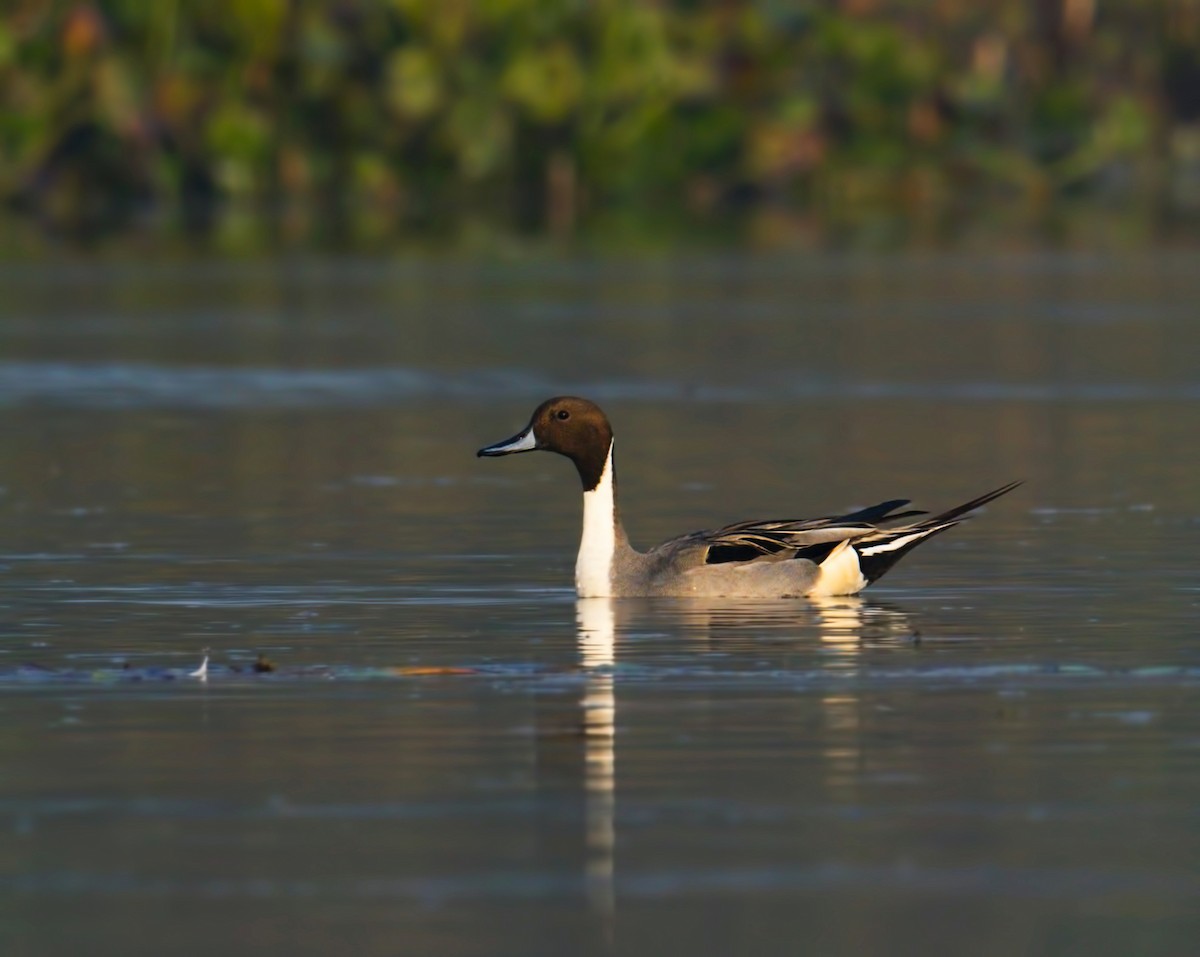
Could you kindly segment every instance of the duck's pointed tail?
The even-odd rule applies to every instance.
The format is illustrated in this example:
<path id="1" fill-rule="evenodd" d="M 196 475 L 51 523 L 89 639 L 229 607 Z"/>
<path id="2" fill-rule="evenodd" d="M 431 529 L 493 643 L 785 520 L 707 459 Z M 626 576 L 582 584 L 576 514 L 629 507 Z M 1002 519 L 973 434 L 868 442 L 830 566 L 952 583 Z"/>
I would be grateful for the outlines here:
<path id="1" fill-rule="evenodd" d="M 857 554 L 862 575 L 868 583 L 876 581 L 917 545 L 965 520 L 969 513 L 1006 494 L 1021 485 L 1022 481 L 1014 481 L 937 515 L 912 524 L 897 528 L 883 529 L 853 541 L 852 546 Z"/>

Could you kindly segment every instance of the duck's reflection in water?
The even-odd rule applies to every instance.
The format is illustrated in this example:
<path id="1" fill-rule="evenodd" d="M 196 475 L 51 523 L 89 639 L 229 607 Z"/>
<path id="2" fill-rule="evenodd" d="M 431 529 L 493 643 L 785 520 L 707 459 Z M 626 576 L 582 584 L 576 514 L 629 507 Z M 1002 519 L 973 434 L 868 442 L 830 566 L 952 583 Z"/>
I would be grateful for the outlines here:
<path id="1" fill-rule="evenodd" d="M 784 645 L 801 647 L 815 636 L 825 651 L 835 653 L 828 663 L 837 667 L 844 667 L 843 655 L 855 657 L 865 648 L 885 646 L 912 646 L 918 638 L 909 615 L 897 608 L 848 596 L 836 598 L 767 601 L 757 600 L 685 600 L 672 605 L 661 602 L 645 609 L 646 616 L 659 622 L 669 621 L 687 642 L 709 649 L 731 651 L 739 646 Z M 622 610 L 633 603 L 627 600 L 622 603 Z"/>
<path id="2" fill-rule="evenodd" d="M 813 650 L 812 638 L 816 636 L 824 653 L 816 658 L 828 669 L 859 668 L 862 650 L 875 646 L 913 644 L 914 630 L 905 612 L 852 597 L 800 602 L 643 602 L 594 598 L 576 600 L 577 660 L 583 676 L 577 727 L 582 741 L 585 892 L 592 912 L 601 920 L 610 941 L 615 917 L 616 782 L 616 736 L 615 639 L 618 623 L 623 634 L 635 627 L 649 626 L 658 634 L 683 640 L 680 648 L 734 649 L 740 644 L 755 645 L 798 642 Z M 859 698 L 852 690 L 822 696 L 822 709 L 832 733 L 827 753 L 830 785 L 853 779 L 861 757 L 854 737 L 859 721 Z"/>
<path id="3" fill-rule="evenodd" d="M 862 744 L 864 726 L 863 701 L 852 678 L 869 668 L 873 650 L 915 648 L 920 640 L 909 615 L 900 609 L 852 596 L 798 601 L 685 601 L 673 606 L 663 603 L 642 611 L 661 627 L 665 617 L 674 621 L 662 631 L 682 637 L 701 661 L 707 658 L 706 652 L 716 652 L 729 667 L 742 667 L 748 659 L 735 653 L 740 649 L 767 658 L 775 675 L 795 669 L 804 676 L 804 687 L 815 690 L 823 729 L 820 738 L 825 765 L 824 782 L 835 800 L 855 801 L 867 757 Z M 831 681 L 822 681 L 821 672 L 829 672 Z"/>
<path id="4" fill-rule="evenodd" d="M 833 670 L 853 673 L 861 669 L 863 652 L 871 647 L 916 645 L 918 637 L 908 616 L 896 609 L 867 602 L 857 597 L 810 599 L 818 635 L 828 656 L 828 666 Z M 822 751 L 826 764 L 824 778 L 829 797 L 836 801 L 853 803 L 859 799 L 859 787 L 867 759 L 862 745 L 863 723 L 862 702 L 859 694 L 852 690 L 840 690 L 821 695 L 821 710 L 824 726 Z"/>
<path id="5" fill-rule="evenodd" d="M 855 595 L 836 598 L 813 598 L 808 601 L 817 635 L 827 648 L 855 656 L 865 647 L 892 644 L 911 644 L 918 638 L 908 615 L 895 608 L 865 601 Z"/>
<path id="6" fill-rule="evenodd" d="M 586 887 L 590 903 L 597 912 L 611 918 L 614 906 L 615 792 L 615 715 L 616 707 L 613 668 L 615 663 L 613 602 L 606 598 L 578 599 L 576 606 L 578 647 L 585 678 L 582 706 L 583 730 L 585 755 Z"/>

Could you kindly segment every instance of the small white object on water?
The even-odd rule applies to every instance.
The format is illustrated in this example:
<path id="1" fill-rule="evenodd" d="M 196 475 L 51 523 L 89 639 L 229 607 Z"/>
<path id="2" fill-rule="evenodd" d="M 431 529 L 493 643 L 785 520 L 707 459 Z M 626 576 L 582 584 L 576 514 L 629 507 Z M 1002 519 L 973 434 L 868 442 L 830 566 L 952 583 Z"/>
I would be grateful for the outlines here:
<path id="1" fill-rule="evenodd" d="M 204 656 L 202 662 L 198 668 L 192 672 L 188 673 L 188 677 L 196 678 L 201 681 L 207 681 L 208 666 L 209 660 L 209 651 L 206 647 L 204 650 Z"/>

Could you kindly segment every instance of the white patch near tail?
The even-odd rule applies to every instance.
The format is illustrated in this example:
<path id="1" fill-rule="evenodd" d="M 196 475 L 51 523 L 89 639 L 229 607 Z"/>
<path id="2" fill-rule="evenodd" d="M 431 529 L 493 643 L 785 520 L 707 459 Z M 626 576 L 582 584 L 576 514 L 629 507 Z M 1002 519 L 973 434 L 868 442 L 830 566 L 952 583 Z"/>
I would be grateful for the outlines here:
<path id="1" fill-rule="evenodd" d="M 861 555 L 870 556 L 895 551 L 945 528 L 958 523 L 950 522 L 942 525 L 922 529 L 913 533 L 883 542 L 883 543 L 861 548 Z"/>
<path id="2" fill-rule="evenodd" d="M 583 530 L 576 565 L 575 576 L 577 595 L 581 598 L 610 597 L 612 593 L 612 564 L 615 553 L 615 499 L 613 477 L 613 447 L 611 443 L 600 480 L 594 489 L 584 492 Z"/>
<path id="3" fill-rule="evenodd" d="M 851 545 L 848 539 L 839 544 L 819 566 L 820 574 L 815 584 L 807 593 L 808 597 L 825 597 L 853 595 L 865 588 L 868 583 L 861 571 L 856 551 Z"/>

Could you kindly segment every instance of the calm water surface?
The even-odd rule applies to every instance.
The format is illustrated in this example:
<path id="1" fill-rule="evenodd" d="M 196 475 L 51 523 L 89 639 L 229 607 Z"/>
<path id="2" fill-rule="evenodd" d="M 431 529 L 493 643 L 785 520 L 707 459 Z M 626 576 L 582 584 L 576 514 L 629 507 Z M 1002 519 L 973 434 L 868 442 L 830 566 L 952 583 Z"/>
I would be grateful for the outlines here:
<path id="1" fill-rule="evenodd" d="M 640 261 L 281 261 L 251 264 L 58 262 L 0 268 L 0 951 L 7 955 L 87 954 L 1193 954 L 1200 935 L 1200 503 L 1200 276 L 1194 251 L 1126 255 L 697 256 Z M 902 495 L 942 508 L 1017 477 L 1027 484 L 975 520 L 915 552 L 862 599 L 825 602 L 576 601 L 570 588 L 580 505 L 573 469 L 552 455 L 477 462 L 473 450 L 517 431 L 538 399 L 565 390 L 602 400 L 619 435 L 623 513 L 636 544 L 735 519 L 813 515 Z M 208 680 L 193 676 L 208 648 Z"/>

